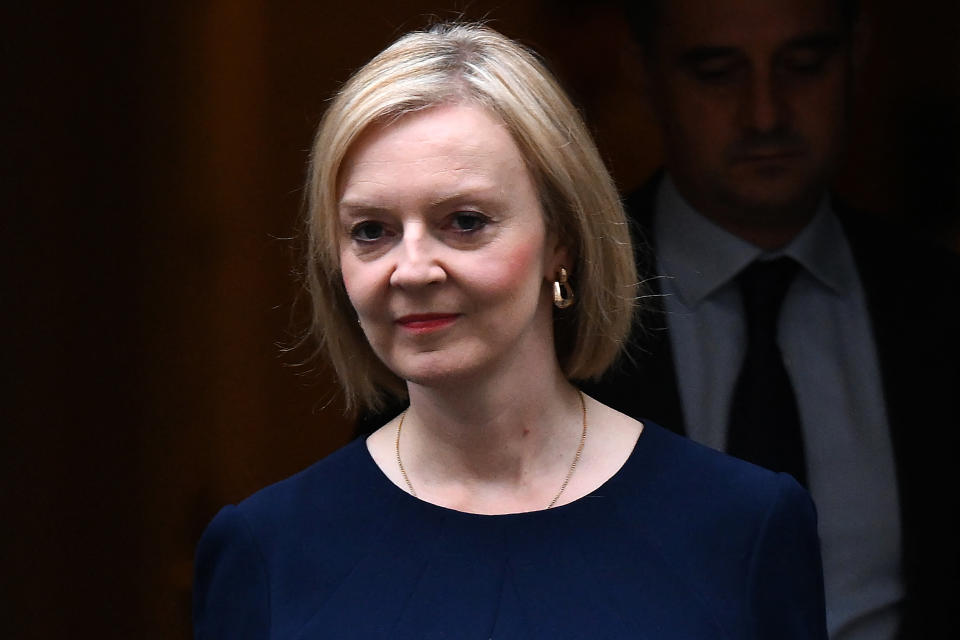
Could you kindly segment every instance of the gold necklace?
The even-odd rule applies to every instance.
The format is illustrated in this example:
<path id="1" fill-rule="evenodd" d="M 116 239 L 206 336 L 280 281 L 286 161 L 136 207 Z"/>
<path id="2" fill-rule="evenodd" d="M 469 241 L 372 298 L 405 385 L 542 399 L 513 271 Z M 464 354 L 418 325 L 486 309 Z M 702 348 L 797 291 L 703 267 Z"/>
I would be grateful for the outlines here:
<path id="1" fill-rule="evenodd" d="M 584 396 L 582 392 L 578 390 L 578 396 L 580 401 L 582 412 L 582 431 L 580 441 L 573 461 L 559 490 L 546 508 L 553 508 L 566 488 L 581 458 L 587 434 L 587 416 Z M 417 494 L 409 478 L 401 458 L 399 445 L 401 432 L 407 410 L 404 410 L 397 427 L 395 439 L 395 451 L 397 463 L 402 476 L 406 484 L 410 494 L 417 498 Z"/>

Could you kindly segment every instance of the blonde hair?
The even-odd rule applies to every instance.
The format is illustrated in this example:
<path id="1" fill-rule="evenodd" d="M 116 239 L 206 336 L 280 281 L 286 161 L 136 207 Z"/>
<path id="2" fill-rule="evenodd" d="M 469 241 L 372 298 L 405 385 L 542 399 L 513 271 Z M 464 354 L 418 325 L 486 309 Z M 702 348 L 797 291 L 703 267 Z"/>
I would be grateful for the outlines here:
<path id="1" fill-rule="evenodd" d="M 570 251 L 574 264 L 566 265 L 577 296 L 576 304 L 555 314 L 555 341 L 559 363 L 568 379 L 597 378 L 613 363 L 628 337 L 636 307 L 637 277 L 627 223 L 617 191 L 579 114 L 551 74 L 532 52 L 484 25 L 447 22 L 403 36 L 355 73 L 338 92 L 322 119 L 312 147 L 307 185 L 307 284 L 313 304 L 312 329 L 342 384 L 348 409 L 381 409 L 388 394 L 401 397 L 406 393 L 405 383 L 380 361 L 367 342 L 346 293 L 339 268 L 338 190 L 341 165 L 352 145 L 369 126 L 441 104 L 462 102 L 480 105 L 499 117 L 512 135 L 537 186 L 547 225 Z"/>

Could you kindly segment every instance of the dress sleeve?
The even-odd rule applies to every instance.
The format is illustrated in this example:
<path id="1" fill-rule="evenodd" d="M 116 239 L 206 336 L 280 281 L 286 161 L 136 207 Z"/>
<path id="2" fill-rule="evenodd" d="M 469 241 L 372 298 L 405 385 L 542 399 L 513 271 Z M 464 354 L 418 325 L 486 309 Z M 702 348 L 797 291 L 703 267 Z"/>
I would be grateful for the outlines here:
<path id="1" fill-rule="evenodd" d="M 823 574 L 817 528 L 815 507 L 808 493 L 788 475 L 780 474 L 782 486 L 778 500 L 770 508 L 762 525 L 753 554 L 750 572 L 750 601 L 757 624 L 757 638 L 763 640 L 827 640 Z"/>
<path id="2" fill-rule="evenodd" d="M 222 509 L 207 527 L 197 547 L 194 574 L 193 605 L 194 640 L 261 640 L 269 637 L 269 596 L 268 577 L 264 561 L 250 527 L 238 508 L 229 505 Z"/>

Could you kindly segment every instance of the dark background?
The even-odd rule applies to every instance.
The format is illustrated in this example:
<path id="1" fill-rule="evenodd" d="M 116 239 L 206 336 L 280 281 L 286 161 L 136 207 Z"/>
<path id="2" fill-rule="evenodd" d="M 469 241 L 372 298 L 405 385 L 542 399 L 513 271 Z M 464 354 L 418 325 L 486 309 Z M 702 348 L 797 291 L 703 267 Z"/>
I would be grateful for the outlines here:
<path id="1" fill-rule="evenodd" d="M 540 2 L 341 2 L 211 0 L 150 3 L 10 2 L 3 12 L 3 206 L 5 338 L 0 431 L 0 638 L 188 638 L 192 547 L 216 509 L 307 465 L 349 440 L 350 431 L 328 370 L 316 363 L 304 365 L 310 349 L 295 346 L 305 318 L 297 278 L 301 185 L 312 132 L 331 92 L 357 67 L 407 29 L 423 26 L 427 16 L 481 18 L 544 54 L 585 113 L 621 189 L 636 188 L 659 163 L 657 134 L 631 74 L 625 27 L 612 3 Z M 851 151 L 837 189 L 850 201 L 905 229 L 959 249 L 958 206 L 960 75 L 960 5 L 950 0 L 876 1 L 865 3 L 874 43 L 858 82 Z"/>

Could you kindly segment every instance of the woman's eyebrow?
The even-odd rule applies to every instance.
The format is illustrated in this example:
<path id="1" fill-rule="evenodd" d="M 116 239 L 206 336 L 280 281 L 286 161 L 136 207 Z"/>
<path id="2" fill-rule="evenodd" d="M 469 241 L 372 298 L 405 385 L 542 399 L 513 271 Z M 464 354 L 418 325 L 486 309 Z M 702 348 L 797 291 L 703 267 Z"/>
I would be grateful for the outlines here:
<path id="1" fill-rule="evenodd" d="M 389 212 L 390 208 L 379 203 L 371 201 L 358 199 L 344 198 L 337 203 L 337 207 L 340 212 L 350 215 L 385 213 Z"/>
<path id="2" fill-rule="evenodd" d="M 485 186 L 460 189 L 446 193 L 441 193 L 430 199 L 429 204 L 433 208 L 454 202 L 463 201 L 488 201 L 494 198 L 500 190 L 494 185 L 490 184 Z"/>

